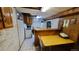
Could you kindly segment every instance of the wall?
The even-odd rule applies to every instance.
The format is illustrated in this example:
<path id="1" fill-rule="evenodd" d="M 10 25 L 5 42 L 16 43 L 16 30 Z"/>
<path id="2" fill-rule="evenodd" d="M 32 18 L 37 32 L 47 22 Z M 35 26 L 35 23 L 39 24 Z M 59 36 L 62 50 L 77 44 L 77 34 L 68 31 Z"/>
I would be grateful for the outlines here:
<path id="1" fill-rule="evenodd" d="M 51 28 L 54 29 L 58 29 L 59 19 L 60 18 L 48 20 L 43 22 L 44 23 L 41 23 L 42 19 L 39 19 L 35 18 L 34 17 L 32 26 L 36 28 L 36 27 L 43 28 L 47 28 L 47 21 L 51 21 Z"/>
<path id="2" fill-rule="evenodd" d="M 37 28 L 46 28 L 46 22 L 40 22 L 44 20 L 42 18 L 38 18 L 34 17 L 33 20 L 32 27 Z"/>
<path id="3" fill-rule="evenodd" d="M 41 19 L 39 19 L 35 17 L 34 16 L 32 25 L 35 29 L 37 27 L 41 27 Z"/>
<path id="4" fill-rule="evenodd" d="M 45 20 L 42 24 L 41 22 L 41 28 L 47 28 L 47 24 Z"/>
<path id="5" fill-rule="evenodd" d="M 3 51 L 15 51 L 19 49 L 19 41 L 17 27 L 17 23 L 16 10 L 13 8 L 12 7 L 13 12 L 12 16 L 13 22 L 13 26 L 14 24 L 13 28 L 11 28 L 0 30 L 0 50 Z"/>
<path id="6" fill-rule="evenodd" d="M 51 21 L 51 28 L 54 29 L 58 29 L 59 19 L 59 18 L 55 19 L 49 20 L 46 21 Z"/>

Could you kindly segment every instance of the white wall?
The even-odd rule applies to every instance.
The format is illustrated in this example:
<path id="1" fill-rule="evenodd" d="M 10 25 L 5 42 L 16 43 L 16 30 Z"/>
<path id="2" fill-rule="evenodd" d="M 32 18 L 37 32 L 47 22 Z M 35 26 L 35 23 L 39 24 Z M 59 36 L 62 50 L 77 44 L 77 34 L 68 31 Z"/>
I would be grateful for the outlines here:
<path id="1" fill-rule="evenodd" d="M 58 29 L 59 19 L 60 18 L 48 20 L 43 22 L 44 23 L 41 23 L 41 19 L 34 18 L 33 21 L 32 27 L 33 26 L 35 29 L 36 27 L 43 28 L 47 28 L 47 21 L 51 21 L 51 28 L 54 29 Z"/>
<path id="2" fill-rule="evenodd" d="M 38 18 L 34 17 L 33 20 L 32 27 L 37 28 L 46 28 L 46 22 L 42 22 L 44 23 L 40 22 L 42 21 L 42 18 Z"/>
<path id="3" fill-rule="evenodd" d="M 39 19 L 35 17 L 33 19 L 32 27 L 36 28 L 39 27 L 40 29 L 41 25 L 41 19 Z"/>
<path id="4" fill-rule="evenodd" d="M 42 24 L 41 22 L 41 28 L 47 28 L 47 24 L 45 20 Z"/>
<path id="5" fill-rule="evenodd" d="M 19 41 L 17 29 L 17 23 L 16 10 L 13 8 L 12 7 L 13 13 L 12 12 L 13 25 L 14 25 L 13 28 L 11 28 L 0 30 L 0 35 L 1 33 L 0 38 L 0 50 L 3 51 L 9 51 L 18 50 L 19 48 Z"/>
<path id="6" fill-rule="evenodd" d="M 51 23 L 51 28 L 53 28 L 58 29 L 59 19 L 57 18 L 58 19 L 53 19 Z"/>
<path id="7" fill-rule="evenodd" d="M 51 28 L 54 29 L 58 29 L 59 19 L 59 18 L 50 20 L 47 21 L 51 21 Z"/>

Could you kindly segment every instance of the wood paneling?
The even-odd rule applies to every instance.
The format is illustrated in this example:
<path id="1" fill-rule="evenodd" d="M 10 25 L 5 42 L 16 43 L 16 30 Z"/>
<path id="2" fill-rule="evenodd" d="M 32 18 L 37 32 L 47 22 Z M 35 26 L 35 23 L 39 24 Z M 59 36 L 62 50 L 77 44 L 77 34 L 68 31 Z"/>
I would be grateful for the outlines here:
<path id="1" fill-rule="evenodd" d="M 4 7 L 0 8 L 2 9 L 3 20 L 5 28 L 8 28 L 13 27 L 12 18 L 12 14 L 11 16 L 12 12 L 12 9 L 9 7 Z"/>
<path id="2" fill-rule="evenodd" d="M 41 10 L 42 7 L 21 7 L 24 8 L 33 9 L 37 10 Z"/>
<path id="3" fill-rule="evenodd" d="M 77 15 L 76 25 L 77 24 L 79 24 L 79 15 Z"/>
<path id="4" fill-rule="evenodd" d="M 47 19 L 51 19 L 64 17 L 72 15 L 75 15 L 79 13 L 79 7 L 72 7 L 72 8 L 58 13 L 49 17 L 47 17 Z"/>

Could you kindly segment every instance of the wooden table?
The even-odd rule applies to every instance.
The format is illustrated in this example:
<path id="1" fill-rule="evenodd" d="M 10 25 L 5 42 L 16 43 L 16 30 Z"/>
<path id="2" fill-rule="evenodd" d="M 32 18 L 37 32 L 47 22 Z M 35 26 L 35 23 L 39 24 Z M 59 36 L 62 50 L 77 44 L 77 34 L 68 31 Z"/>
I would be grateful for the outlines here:
<path id="1" fill-rule="evenodd" d="M 39 45 L 39 40 L 38 35 L 46 36 L 47 35 L 56 35 L 60 32 L 59 31 L 58 29 L 54 29 L 46 28 L 48 29 L 42 28 L 36 28 L 32 31 L 34 32 L 35 40 L 34 45 L 37 46 Z"/>
<path id="2" fill-rule="evenodd" d="M 67 39 L 62 38 L 57 35 L 52 35 L 50 36 L 39 36 L 40 44 L 41 48 L 54 46 L 65 45 L 70 44 L 74 44 L 75 42 L 73 40 Z"/>

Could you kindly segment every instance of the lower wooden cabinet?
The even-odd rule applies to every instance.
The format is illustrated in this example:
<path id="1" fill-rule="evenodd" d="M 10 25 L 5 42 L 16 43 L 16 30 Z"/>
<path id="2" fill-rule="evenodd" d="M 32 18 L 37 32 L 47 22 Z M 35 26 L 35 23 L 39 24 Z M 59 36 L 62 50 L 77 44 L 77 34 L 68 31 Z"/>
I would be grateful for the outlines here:
<path id="1" fill-rule="evenodd" d="M 0 29 L 3 29 L 3 24 L 1 20 L 0 23 Z"/>
<path id="2" fill-rule="evenodd" d="M 0 29 L 7 28 L 9 28 L 13 27 L 12 16 L 12 8 L 10 7 L 0 7 Z"/>
<path id="3" fill-rule="evenodd" d="M 0 9 L 0 29 L 3 29 L 3 24 L 1 12 L 1 7 Z"/>
<path id="4" fill-rule="evenodd" d="M 1 7 L 2 15 L 3 15 L 3 19 L 4 27 L 7 28 L 13 27 L 12 16 L 12 8 L 10 7 Z"/>

